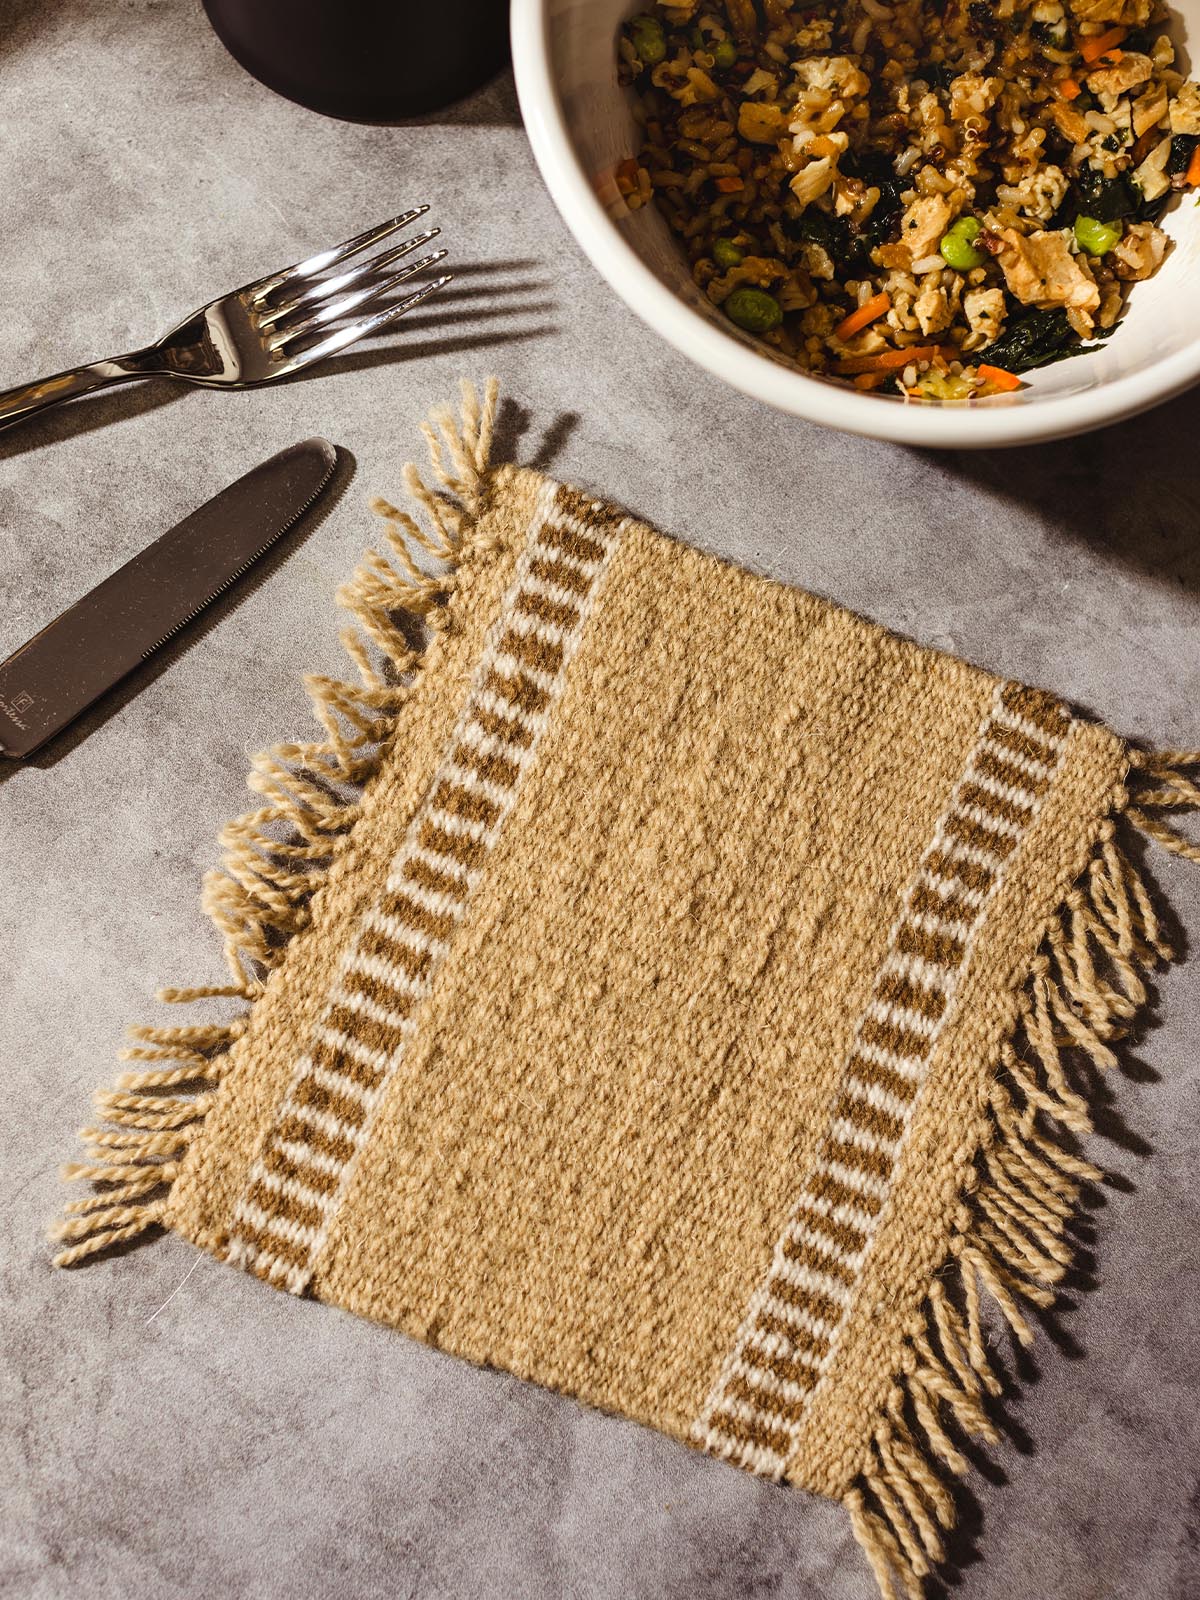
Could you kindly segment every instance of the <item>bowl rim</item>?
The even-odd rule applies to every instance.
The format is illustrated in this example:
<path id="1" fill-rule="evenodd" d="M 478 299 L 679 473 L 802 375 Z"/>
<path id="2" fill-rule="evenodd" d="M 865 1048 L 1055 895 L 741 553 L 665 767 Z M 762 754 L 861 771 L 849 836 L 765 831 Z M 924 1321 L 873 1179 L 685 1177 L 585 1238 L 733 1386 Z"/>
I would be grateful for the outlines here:
<path id="1" fill-rule="evenodd" d="M 1045 442 L 1102 427 L 1155 406 L 1200 381 L 1200 339 L 1137 372 L 1072 395 L 1048 397 L 1032 405 L 978 404 L 960 407 L 903 405 L 820 381 L 763 356 L 713 325 L 664 285 L 638 255 L 604 209 L 577 154 L 551 68 L 549 0 L 511 0 L 512 57 L 520 110 L 538 167 L 556 205 L 580 247 L 631 311 L 683 354 L 744 393 L 811 422 L 907 445 L 949 448 L 983 448 Z"/>

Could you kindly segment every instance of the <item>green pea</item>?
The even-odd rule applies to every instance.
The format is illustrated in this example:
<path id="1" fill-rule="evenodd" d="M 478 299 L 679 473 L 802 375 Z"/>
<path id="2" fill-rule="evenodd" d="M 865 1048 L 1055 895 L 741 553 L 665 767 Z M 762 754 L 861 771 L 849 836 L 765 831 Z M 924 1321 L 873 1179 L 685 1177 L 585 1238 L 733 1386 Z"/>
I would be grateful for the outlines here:
<path id="1" fill-rule="evenodd" d="M 725 238 L 718 238 L 713 241 L 712 254 L 714 261 L 722 270 L 726 270 L 741 263 L 744 259 L 744 252 L 730 240 Z"/>
<path id="2" fill-rule="evenodd" d="M 738 326 L 749 332 L 757 334 L 765 333 L 779 326 L 783 318 L 783 311 L 778 301 L 770 294 L 763 290 L 747 286 L 741 286 L 733 291 L 724 302 L 724 309 L 731 320 Z"/>
<path id="3" fill-rule="evenodd" d="M 733 41 L 727 38 L 719 42 L 713 49 L 714 64 L 717 69 L 724 71 L 730 69 L 737 61 L 737 51 Z"/>
<path id="4" fill-rule="evenodd" d="M 982 265 L 987 257 L 975 246 L 974 241 L 982 230 L 980 222 L 973 216 L 968 215 L 958 219 L 943 236 L 939 245 L 940 253 L 949 266 L 959 271 L 968 271 Z"/>
<path id="5" fill-rule="evenodd" d="M 665 32 L 660 20 L 648 14 L 642 14 L 632 18 L 629 24 L 630 40 L 640 60 L 647 66 L 653 66 L 664 60 L 667 52 Z"/>
<path id="6" fill-rule="evenodd" d="M 1122 237 L 1123 225 L 1120 220 L 1108 222 L 1081 215 L 1077 217 L 1074 226 L 1075 237 L 1081 249 L 1091 256 L 1098 257 L 1105 255 Z"/>

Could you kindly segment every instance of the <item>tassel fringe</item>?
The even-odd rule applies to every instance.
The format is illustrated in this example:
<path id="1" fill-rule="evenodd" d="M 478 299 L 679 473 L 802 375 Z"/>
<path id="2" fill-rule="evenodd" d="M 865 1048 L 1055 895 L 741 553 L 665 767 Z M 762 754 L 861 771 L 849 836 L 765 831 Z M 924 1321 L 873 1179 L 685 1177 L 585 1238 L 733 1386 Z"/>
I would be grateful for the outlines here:
<path id="1" fill-rule="evenodd" d="M 382 764 L 431 643 L 446 626 L 460 563 L 478 522 L 486 491 L 499 390 L 493 378 L 481 397 L 464 381 L 459 411 L 439 407 L 423 427 L 434 489 L 409 464 L 402 472 L 411 511 L 377 498 L 370 503 L 383 523 L 382 550 L 371 549 L 335 598 L 353 621 L 341 638 L 358 681 L 312 675 L 305 681 L 322 739 L 280 745 L 254 756 L 247 782 L 262 803 L 221 830 L 222 867 L 205 878 L 201 903 L 222 935 L 230 983 L 160 990 L 159 999 L 175 1005 L 213 997 L 257 1001 L 295 934 L 310 922 L 312 897 L 347 844 L 361 812 L 361 797 Z M 63 1177 L 104 1186 L 86 1198 L 69 1202 L 51 1236 L 63 1244 L 54 1264 L 67 1267 L 156 1227 L 165 1216 L 166 1196 L 229 1064 L 229 1050 L 247 1028 L 248 1009 L 229 1023 L 134 1028 L 122 1059 L 139 1064 L 94 1099 L 104 1125 L 83 1130 L 86 1159 L 63 1169 Z"/>
<path id="2" fill-rule="evenodd" d="M 986 1408 L 1004 1387 L 982 1325 L 982 1299 L 989 1299 L 1023 1347 L 1034 1342 L 1025 1307 L 1050 1308 L 1072 1257 L 1067 1231 L 1084 1185 L 1100 1182 L 1102 1170 L 1072 1152 L 1069 1141 L 1092 1131 L 1087 1104 L 1071 1085 L 1067 1069 L 1073 1057 L 1105 1071 L 1117 1062 L 1113 1044 L 1126 1037 L 1149 996 L 1148 975 L 1173 954 L 1141 872 L 1118 841 L 1119 818 L 1105 822 L 1084 879 L 1071 890 L 1052 922 L 1025 987 L 1016 1032 L 1003 1046 L 989 1090 L 985 1132 L 962 1198 L 946 1261 L 929 1288 L 919 1320 L 909 1332 L 896 1378 L 855 1483 L 843 1497 L 857 1539 L 871 1564 L 884 1600 L 921 1600 L 925 1580 L 944 1555 L 943 1536 L 955 1523 L 955 1507 L 946 1483 L 969 1466 L 954 1434 L 996 1442 L 1000 1435 Z M 1132 753 L 1123 818 L 1152 840 L 1188 860 L 1200 862 L 1200 848 L 1164 820 L 1164 814 L 1200 809 L 1200 750 Z"/>
<path id="3" fill-rule="evenodd" d="M 1001 1047 L 979 1150 L 964 1190 L 945 1261 L 905 1342 L 899 1369 L 856 1479 L 842 1498 L 885 1600 L 920 1600 L 956 1517 L 948 1481 L 969 1467 L 956 1436 L 1000 1440 L 988 1407 L 1004 1389 L 984 1328 L 985 1296 L 1025 1347 L 1034 1341 L 1023 1307 L 1049 1308 L 1072 1259 L 1067 1231 L 1084 1185 L 1100 1182 L 1104 1173 L 1069 1147 L 1093 1128 L 1087 1104 L 1067 1075 L 1073 1057 L 1107 1071 L 1149 997 L 1148 976 L 1173 953 L 1140 870 L 1117 839 L 1120 822 L 1189 861 L 1200 862 L 1200 846 L 1177 830 L 1166 817 L 1200 807 L 1200 751 L 1132 752 L 1123 815 L 1105 821 L 1087 870 L 1056 912 L 1026 983 L 1015 1034 Z M 305 681 L 323 739 L 278 745 L 253 758 L 247 786 L 264 802 L 222 830 L 223 866 L 205 879 L 202 903 L 222 935 L 230 983 L 160 990 L 159 1000 L 175 1005 L 213 998 L 242 1000 L 248 1008 L 228 1023 L 135 1027 L 122 1059 L 139 1064 L 94 1098 L 104 1124 L 82 1131 L 86 1159 L 62 1169 L 65 1180 L 95 1183 L 98 1191 L 67 1203 L 52 1236 L 63 1245 L 53 1262 L 66 1267 L 140 1236 L 163 1222 L 171 1184 L 229 1066 L 229 1054 L 291 940 L 309 922 L 312 897 L 352 835 L 365 789 L 378 771 L 431 643 L 446 626 L 458 570 L 485 498 L 498 389 L 491 379 L 482 399 L 464 382 L 459 414 L 439 408 L 424 426 L 434 490 L 410 464 L 402 474 L 412 511 L 372 500 L 384 527 L 384 551 L 370 550 L 335 598 L 353 620 L 342 640 L 358 682 L 313 675 Z"/>

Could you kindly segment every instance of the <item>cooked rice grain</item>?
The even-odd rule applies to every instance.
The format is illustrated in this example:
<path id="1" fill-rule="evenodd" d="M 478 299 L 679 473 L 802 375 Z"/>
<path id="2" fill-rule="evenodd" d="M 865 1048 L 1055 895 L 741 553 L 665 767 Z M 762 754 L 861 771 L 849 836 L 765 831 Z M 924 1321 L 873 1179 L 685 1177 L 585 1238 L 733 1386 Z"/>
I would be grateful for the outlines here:
<path id="1" fill-rule="evenodd" d="M 860 388 L 899 387 L 908 395 L 939 402 L 992 392 L 977 362 L 1016 372 L 1068 356 L 1117 325 L 1129 284 L 1157 272 L 1170 244 L 1157 222 L 1170 196 L 1195 178 L 1200 137 L 1200 89 L 1177 73 L 1162 0 L 860 0 L 792 6 L 780 0 L 662 1 L 626 26 L 618 43 L 619 75 L 633 90 L 642 146 L 618 173 L 618 185 L 631 208 L 653 198 L 684 246 L 696 282 L 719 307 L 742 285 L 770 298 L 783 316 L 769 331 L 756 332 L 746 312 L 765 303 L 743 295 L 732 300 L 744 327 L 782 359 L 810 371 L 844 376 Z M 854 310 L 885 295 L 888 307 L 842 340 L 836 330 Z M 910 347 L 934 348 L 918 365 L 896 371 L 886 356 Z M 1088 43 L 1117 28 L 1120 40 L 1099 57 Z M 878 370 L 863 371 L 862 357 L 883 358 Z"/>

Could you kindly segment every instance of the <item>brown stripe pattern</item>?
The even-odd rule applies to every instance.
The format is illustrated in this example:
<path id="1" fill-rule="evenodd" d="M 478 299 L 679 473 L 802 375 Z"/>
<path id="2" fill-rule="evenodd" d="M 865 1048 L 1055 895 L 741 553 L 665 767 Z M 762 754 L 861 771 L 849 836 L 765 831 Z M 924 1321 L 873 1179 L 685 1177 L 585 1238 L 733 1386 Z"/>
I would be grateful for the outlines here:
<path id="1" fill-rule="evenodd" d="M 227 1257 L 297 1294 L 310 1282 L 359 1150 L 364 1146 L 386 1087 L 417 1025 L 416 1013 L 448 951 L 471 894 L 532 762 L 622 530 L 624 519 L 568 489 L 547 482 L 514 576 L 489 635 L 442 762 L 390 868 L 386 884 L 355 933 L 319 1023 L 274 1119 L 235 1212 Z"/>
<path id="2" fill-rule="evenodd" d="M 819 1154 L 797 1197 L 764 1279 L 752 1297 L 734 1344 L 691 1432 L 697 1444 L 765 1476 L 780 1477 L 794 1448 L 809 1399 L 830 1365 L 899 1164 L 907 1130 L 941 1031 L 952 1012 L 962 973 L 992 897 L 1055 776 L 1070 732 L 1070 717 L 1053 697 L 1012 684 L 1000 684 L 966 765 L 908 890 L 841 1078 Z"/>

